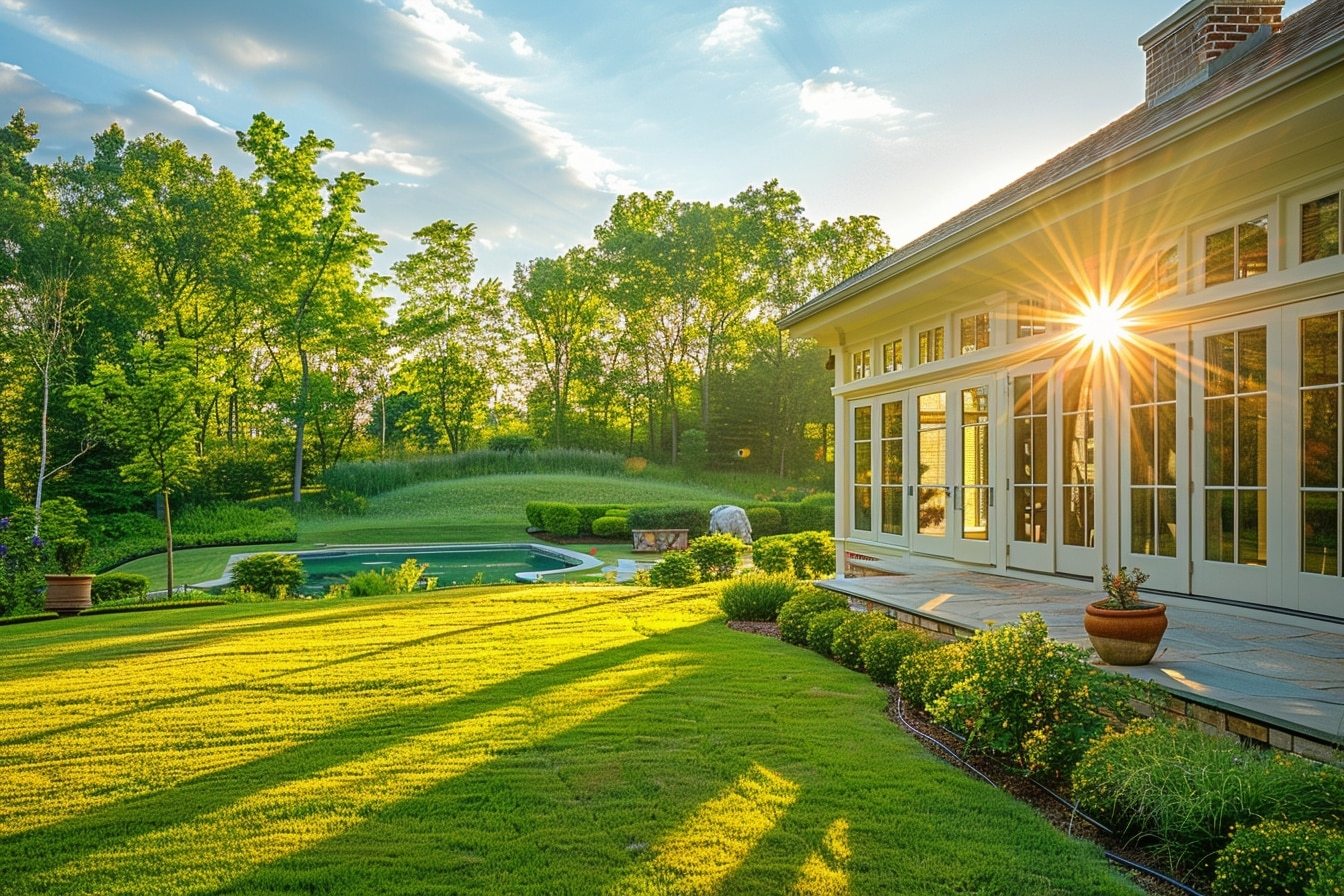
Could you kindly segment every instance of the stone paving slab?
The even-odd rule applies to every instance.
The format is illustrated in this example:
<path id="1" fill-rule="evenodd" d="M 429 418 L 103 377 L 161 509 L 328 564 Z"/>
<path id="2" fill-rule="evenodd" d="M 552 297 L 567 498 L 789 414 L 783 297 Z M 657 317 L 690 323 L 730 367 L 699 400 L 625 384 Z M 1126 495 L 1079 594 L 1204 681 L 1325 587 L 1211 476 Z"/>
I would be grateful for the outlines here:
<path id="1" fill-rule="evenodd" d="M 1210 603 L 1209 607 L 1168 606 L 1170 625 L 1157 657 L 1146 667 L 1107 667 L 1141 679 L 1153 681 L 1177 694 L 1330 743 L 1344 745 L 1344 634 L 1316 631 L 1285 621 L 1239 616 Z M 1021 612 L 1040 612 L 1055 638 L 1089 647 L 1082 623 L 1083 606 L 1098 596 L 1093 588 L 1062 583 L 1041 583 L 905 560 L 900 574 L 832 580 L 820 584 L 854 597 L 871 600 L 964 629 L 983 629 L 989 625 L 1015 622 Z"/>

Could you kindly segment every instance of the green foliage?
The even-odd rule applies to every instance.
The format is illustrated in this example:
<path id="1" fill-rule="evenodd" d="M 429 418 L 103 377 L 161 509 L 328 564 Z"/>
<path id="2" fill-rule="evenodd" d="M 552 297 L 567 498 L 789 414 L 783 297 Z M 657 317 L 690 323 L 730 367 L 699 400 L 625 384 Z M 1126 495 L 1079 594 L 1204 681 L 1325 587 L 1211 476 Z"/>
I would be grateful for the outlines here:
<path id="1" fill-rule="evenodd" d="M 538 440 L 530 434 L 498 434 L 489 438 L 487 442 L 487 450 L 491 451 L 518 454 L 535 452 L 538 448 Z"/>
<path id="2" fill-rule="evenodd" d="M 833 657 L 847 667 L 859 671 L 865 671 L 863 651 L 870 638 L 882 632 L 893 630 L 897 626 L 894 620 L 879 612 L 853 613 L 836 631 L 832 639 L 831 652 Z"/>
<path id="3" fill-rule="evenodd" d="M 696 471 L 704 469 L 709 462 L 708 443 L 706 435 L 702 430 L 694 429 L 681 432 L 678 447 L 678 465 L 687 470 Z"/>
<path id="4" fill-rule="evenodd" d="M 592 528 L 592 534 L 597 537 L 606 538 L 628 538 L 632 532 L 628 519 L 624 516 L 604 516 L 593 521 Z"/>
<path id="5" fill-rule="evenodd" d="M 1304 892 L 1304 896 L 1344 896 L 1344 854 L 1337 854 L 1325 859 L 1317 868 L 1314 878 Z"/>
<path id="6" fill-rule="evenodd" d="M 377 570 L 365 570 L 353 575 L 347 584 L 348 594 L 353 597 L 374 597 L 396 593 L 396 588 L 391 576 Z"/>
<path id="7" fill-rule="evenodd" d="M 197 466 L 186 478 L 183 499 L 194 505 L 206 505 L 223 502 L 236 502 L 271 494 L 283 488 L 292 472 L 292 446 L 285 444 L 283 440 L 259 438 L 239 441 L 235 444 L 214 445 L 208 453 L 199 459 Z"/>
<path id="8" fill-rule="evenodd" d="M 688 551 L 673 551 L 665 554 L 660 561 L 649 570 L 649 580 L 655 586 L 661 588 L 676 588 L 696 584 L 700 578 L 700 568 Z"/>
<path id="9" fill-rule="evenodd" d="M 845 609 L 838 609 L 824 611 L 813 616 L 808 624 L 807 645 L 810 649 L 825 656 L 831 656 L 832 646 L 836 631 L 852 617 L 852 611 Z"/>
<path id="10" fill-rule="evenodd" d="M 917 652 L 933 649 L 938 644 L 930 635 L 918 629 L 900 626 L 873 633 L 862 645 L 861 654 L 864 668 L 876 683 L 887 686 L 896 684 L 900 667 L 906 658 Z"/>
<path id="11" fill-rule="evenodd" d="M 1344 830 L 1315 821 L 1288 822 L 1269 821 L 1253 825 L 1239 824 L 1233 831 L 1229 842 L 1216 859 L 1211 896 L 1303 896 L 1318 878 L 1317 871 L 1323 867 L 1338 866 L 1344 857 Z"/>
<path id="12" fill-rule="evenodd" d="M 635 530 L 664 529 L 687 529 L 689 538 L 697 538 L 707 534 L 710 509 L 716 504 L 706 503 L 702 505 L 676 504 L 648 505 L 635 505 L 630 508 L 629 517 L 631 528 Z"/>
<path id="13" fill-rule="evenodd" d="M 688 552 L 699 568 L 701 580 L 706 581 L 724 579 L 733 575 L 746 548 L 745 544 L 733 535 L 720 533 L 702 536 L 690 541 Z"/>
<path id="14" fill-rule="evenodd" d="M 796 573 L 805 578 L 825 578 L 835 574 L 836 551 L 833 539 L 828 531 L 805 531 L 798 532 L 791 536 L 794 549 L 794 564 Z"/>
<path id="15" fill-rule="evenodd" d="M 550 503 L 542 511 L 542 528 L 553 535 L 566 537 L 579 535 L 581 518 L 577 508 L 572 505 L 557 503 Z"/>
<path id="16" fill-rule="evenodd" d="M 297 541 L 298 523 L 288 505 L 265 508 L 239 503 L 218 503 L 185 511 L 174 520 L 175 544 L 178 548 L 223 545 L 275 544 Z M 107 569 L 132 559 L 161 551 L 164 547 L 163 523 L 145 514 L 119 514 L 99 519 L 98 537 L 91 553 L 91 566 L 96 569 Z"/>
<path id="17" fill-rule="evenodd" d="M 810 585 L 798 587 L 795 595 L 780 608 L 777 619 L 780 626 L 781 639 L 789 643 L 805 647 L 808 643 L 808 633 L 813 617 L 824 612 L 847 608 L 848 602 L 844 596 L 835 592 L 822 590 Z"/>
<path id="18" fill-rule="evenodd" d="M 347 490 L 336 489 L 323 491 L 320 496 L 320 505 L 322 510 L 328 513 L 343 516 L 362 516 L 367 513 L 369 505 L 367 498 Z"/>
<path id="19" fill-rule="evenodd" d="M 792 539 L 787 536 L 772 536 L 755 540 L 752 547 L 753 566 L 765 573 L 795 576 L 794 561 L 795 549 Z"/>
<path id="20" fill-rule="evenodd" d="M 525 515 L 528 522 L 529 528 L 540 530 L 543 529 L 543 518 L 544 508 L 549 504 L 555 502 L 543 501 L 531 501 L 526 503 L 525 508 Z"/>
<path id="21" fill-rule="evenodd" d="M 793 597 L 800 584 L 790 576 L 768 575 L 754 573 L 735 578 L 720 593 L 720 607 L 730 620 L 775 621 L 782 606 Z"/>
<path id="22" fill-rule="evenodd" d="M 554 449 L 534 452 L 471 451 L 454 454 L 436 454 L 411 459 L 354 462 L 337 464 L 323 474 L 326 487 L 351 491 L 366 497 L 371 497 L 418 483 L 506 474 L 565 474 L 622 477 L 626 475 L 625 458 L 619 454 L 573 449 Z"/>
<path id="23" fill-rule="evenodd" d="M 903 700 L 927 710 L 929 706 L 966 675 L 967 657 L 971 646 L 969 641 L 962 640 L 941 645 L 930 650 L 918 651 L 906 657 L 899 667 L 897 681 Z"/>
<path id="24" fill-rule="evenodd" d="M 146 576 L 132 573 L 113 573 L 101 574 L 95 577 L 92 584 L 91 595 L 92 602 L 95 606 L 103 603 L 138 600 L 144 600 L 147 596 L 150 582 Z"/>
<path id="25" fill-rule="evenodd" d="M 1110 720 L 1132 717 L 1126 678 L 1101 672 L 1090 664 L 1085 650 L 1050 638 L 1043 618 L 1035 612 L 1021 614 L 1019 624 L 1000 626 L 973 634 L 965 658 L 965 674 L 928 706 L 932 718 L 967 736 L 967 749 L 999 754 L 1025 770 L 1063 773 L 1071 769 L 1092 741 L 1102 734 Z"/>
<path id="26" fill-rule="evenodd" d="M 1234 825 L 1250 825 L 1262 820 L 1344 822 L 1344 770 L 1317 764 L 1289 754 L 1243 747 L 1240 743 L 1156 719 L 1132 723 L 1124 732 L 1107 734 L 1091 746 L 1073 771 L 1074 794 L 1081 807 L 1125 833 L 1151 838 L 1152 852 L 1178 866 L 1205 863 L 1226 843 Z"/>
<path id="27" fill-rule="evenodd" d="M 18 505 L 19 502 L 17 496 L 10 490 L 6 488 L 0 488 L 0 517 L 6 517 L 10 515 Z"/>
<path id="28" fill-rule="evenodd" d="M 265 594 L 271 597 L 283 597 L 294 592 L 302 585 L 306 578 L 301 561 L 296 555 L 266 552 L 239 559 L 232 568 L 232 584 L 239 589 Z"/>
<path id="29" fill-rule="evenodd" d="M 579 535 L 586 535 L 594 534 L 593 525 L 596 520 L 608 515 L 608 504 L 579 504 L 575 506 L 579 516 Z"/>
<path id="30" fill-rule="evenodd" d="M 150 601 L 139 601 L 123 604 L 110 604 L 91 607 L 78 612 L 80 617 L 151 611 L 220 606 L 230 602 L 221 598 L 201 598 L 201 599 Z"/>
<path id="31" fill-rule="evenodd" d="M 830 536 L 834 529 L 834 497 L 829 493 L 818 493 L 807 497 L 795 504 L 780 504 L 779 508 L 784 517 L 786 530 L 797 533 L 815 531 L 823 532 Z"/>
<path id="32" fill-rule="evenodd" d="M 784 519 L 780 510 L 774 507 L 760 505 L 746 508 L 746 512 L 754 539 L 766 536 L 778 535 L 784 531 Z"/>
<path id="33" fill-rule="evenodd" d="M 56 564 L 63 574 L 70 576 L 79 574 L 86 562 L 89 554 L 90 544 L 87 539 L 67 536 L 54 540 L 52 547 Z"/>
<path id="34" fill-rule="evenodd" d="M 62 538 L 82 537 L 89 527 L 89 515 L 71 498 L 63 496 L 46 499 L 42 505 L 40 535 L 47 542 L 54 542 Z M 24 531 L 31 533 L 33 514 L 32 508 L 26 506 L 15 510 L 12 518 L 16 527 Z"/>
<path id="35" fill-rule="evenodd" d="M 390 576 L 396 594 L 412 593 L 423 577 L 428 569 L 428 564 L 422 564 L 413 558 L 407 558 Z M 432 589 L 432 583 L 427 586 Z"/>

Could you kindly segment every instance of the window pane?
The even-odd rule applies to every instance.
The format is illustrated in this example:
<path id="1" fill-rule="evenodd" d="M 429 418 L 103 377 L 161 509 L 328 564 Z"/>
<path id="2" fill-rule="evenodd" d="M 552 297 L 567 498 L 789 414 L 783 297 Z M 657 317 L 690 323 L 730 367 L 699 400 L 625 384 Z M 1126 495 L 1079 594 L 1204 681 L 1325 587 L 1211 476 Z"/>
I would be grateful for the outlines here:
<path id="1" fill-rule="evenodd" d="M 1334 576 L 1339 573 L 1338 557 L 1339 545 L 1339 496 L 1335 493 L 1304 493 L 1302 532 L 1303 553 L 1301 567 L 1303 572 Z"/>
<path id="2" fill-rule="evenodd" d="M 1213 336 L 1207 337 L 1205 341 L 1206 395 L 1212 396 L 1230 394 L 1233 390 L 1232 373 L 1235 361 L 1235 333 L 1223 333 Z"/>
<path id="3" fill-rule="evenodd" d="M 1239 541 L 1237 561 L 1242 564 L 1262 566 L 1266 564 L 1267 550 L 1267 522 L 1265 505 L 1267 494 L 1264 490 L 1257 489 L 1239 492 Z"/>
<path id="4" fill-rule="evenodd" d="M 1301 209 L 1302 236 L 1301 261 L 1305 262 L 1338 255 L 1341 251 L 1340 232 L 1340 193 L 1304 204 Z"/>
<path id="5" fill-rule="evenodd" d="M 1335 313 L 1303 319 L 1301 323 L 1301 385 L 1308 386 L 1337 383 L 1341 381 L 1339 377 L 1339 315 Z"/>
<path id="6" fill-rule="evenodd" d="M 1157 296 L 1161 297 L 1175 292 L 1178 287 L 1178 276 L 1179 272 L 1177 247 L 1172 247 L 1158 255 L 1155 264 L 1155 287 Z"/>
<path id="7" fill-rule="evenodd" d="M 962 538 L 977 541 L 988 541 L 990 520 L 989 488 L 967 488 L 963 490 Z"/>
<path id="8" fill-rule="evenodd" d="M 1174 402 L 1176 397 L 1175 352 L 1174 346 L 1160 346 L 1154 352 L 1157 377 L 1156 401 L 1164 402 Z"/>
<path id="9" fill-rule="evenodd" d="M 1171 488 L 1157 489 L 1158 505 L 1157 526 L 1159 555 L 1169 557 L 1175 557 L 1177 553 L 1176 548 L 1177 514 L 1176 490 Z"/>
<path id="10" fill-rule="evenodd" d="M 856 442 L 854 446 L 854 482 L 859 483 L 871 483 L 871 472 L 872 450 L 870 442 Z"/>
<path id="11" fill-rule="evenodd" d="M 1340 422 L 1340 390 L 1336 388 L 1306 390 L 1302 392 L 1302 484 L 1306 487 L 1337 487 L 1339 483 L 1338 464 L 1338 453 Z"/>
<path id="12" fill-rule="evenodd" d="M 882 404 L 883 414 L 883 438 L 900 438 L 903 434 L 903 402 L 886 402 Z"/>
<path id="13" fill-rule="evenodd" d="M 1154 523 L 1155 489 L 1133 488 L 1131 492 L 1131 542 L 1130 549 L 1131 553 L 1152 555 L 1156 553 L 1156 531 Z"/>
<path id="14" fill-rule="evenodd" d="M 882 489 L 882 531 L 887 534 L 898 535 L 903 534 L 903 505 L 904 489 L 899 487 L 887 487 Z"/>
<path id="15" fill-rule="evenodd" d="M 1154 422 L 1156 414 L 1156 408 L 1150 406 L 1131 409 L 1131 482 L 1135 485 L 1150 485 L 1155 482 L 1156 474 L 1154 463 Z"/>
<path id="16" fill-rule="evenodd" d="M 854 528 L 857 530 L 870 531 L 872 527 L 871 498 L 871 488 L 867 486 L 855 486 L 854 491 Z"/>
<path id="17" fill-rule="evenodd" d="M 1234 461 L 1236 438 L 1235 413 L 1235 398 L 1206 401 L 1205 442 L 1205 485 L 1235 485 Z"/>
<path id="18" fill-rule="evenodd" d="M 1229 229 L 1208 235 L 1205 239 L 1205 287 L 1233 281 L 1235 266 L 1235 229 Z"/>
<path id="19" fill-rule="evenodd" d="M 1258 328 L 1237 333 L 1238 353 L 1239 392 L 1265 391 L 1266 386 L 1266 328 Z"/>
<path id="20" fill-rule="evenodd" d="M 932 340 L 933 344 L 933 360 L 940 360 L 945 357 L 944 350 L 944 329 L 942 326 L 934 328 Z"/>
<path id="21" fill-rule="evenodd" d="M 883 483 L 887 485 L 898 485 L 903 483 L 902 440 L 891 440 L 883 443 L 883 462 L 882 467 Z"/>
<path id="22" fill-rule="evenodd" d="M 960 320 L 960 352 L 964 354 L 972 352 L 976 350 L 975 322 L 975 317 L 967 317 Z"/>
<path id="23" fill-rule="evenodd" d="M 872 434 L 871 423 L 871 417 L 872 411 L 870 407 L 864 406 L 854 408 L 854 440 L 869 440 Z"/>
<path id="24" fill-rule="evenodd" d="M 1031 481 L 1039 483 L 1048 481 L 1047 468 L 1047 451 L 1048 447 L 1047 434 L 1047 418 L 1039 416 L 1032 419 L 1031 458 Z"/>
<path id="25" fill-rule="evenodd" d="M 1238 397 L 1238 454 L 1239 474 L 1237 484 L 1241 486 L 1263 486 L 1267 484 L 1267 458 L 1266 397 L 1261 395 Z"/>
<path id="26" fill-rule="evenodd" d="M 1144 404 L 1151 403 L 1154 399 L 1153 381 L 1154 377 L 1154 361 L 1146 357 L 1134 359 L 1130 372 L 1131 387 L 1130 394 L 1130 404 Z"/>
<path id="27" fill-rule="evenodd" d="M 1253 276 L 1264 273 L 1268 270 L 1268 217 L 1263 217 L 1238 225 L 1237 230 L 1238 243 L 1237 252 L 1237 277 L 1241 278 Z"/>
<path id="28" fill-rule="evenodd" d="M 1176 424 L 1175 405 L 1174 403 L 1157 406 L 1157 448 L 1154 460 L 1155 482 L 1166 485 L 1175 485 L 1177 460 L 1176 441 Z"/>
<path id="29" fill-rule="evenodd" d="M 1206 493 L 1205 548 L 1205 556 L 1206 560 L 1231 563 L 1235 561 L 1233 533 L 1234 528 L 1234 504 L 1235 492 L 1230 490 L 1211 490 Z"/>
<path id="30" fill-rule="evenodd" d="M 947 493 L 945 488 L 918 488 L 917 492 L 918 496 L 918 531 L 922 534 L 940 536 L 945 534 L 946 497 Z"/>
<path id="31" fill-rule="evenodd" d="M 947 483 L 946 468 L 946 430 L 926 430 L 919 433 L 919 479 L 920 483 L 943 484 Z"/>
<path id="32" fill-rule="evenodd" d="M 1079 546 L 1091 546 L 1093 542 L 1092 523 L 1093 514 L 1092 507 L 1092 497 L 1093 489 L 1089 487 L 1072 487 L 1063 489 L 1063 539 L 1065 544 Z"/>
<path id="33" fill-rule="evenodd" d="M 931 360 L 930 345 L 930 334 L 927 330 L 918 334 L 918 363 L 922 364 L 927 363 Z"/>

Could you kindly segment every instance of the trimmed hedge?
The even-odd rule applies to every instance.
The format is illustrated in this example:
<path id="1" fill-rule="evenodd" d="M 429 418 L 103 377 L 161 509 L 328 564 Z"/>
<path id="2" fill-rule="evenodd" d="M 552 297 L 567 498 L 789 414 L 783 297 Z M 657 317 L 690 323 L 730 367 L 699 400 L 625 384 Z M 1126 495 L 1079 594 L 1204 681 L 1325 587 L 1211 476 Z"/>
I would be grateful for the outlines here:
<path id="1" fill-rule="evenodd" d="M 813 617 L 821 613 L 838 609 L 847 609 L 848 601 L 844 596 L 835 592 L 822 590 L 810 585 L 805 585 L 800 587 L 796 594 L 780 608 L 777 618 L 780 628 L 781 638 L 786 642 L 805 647 L 808 642 L 808 631 Z"/>
<path id="2" fill-rule="evenodd" d="M 94 606 L 111 601 L 143 600 L 147 597 L 149 586 L 149 578 L 143 575 L 131 573 L 106 573 L 94 577 L 91 588 L 91 599 Z"/>
<path id="3" fill-rule="evenodd" d="M 747 546 L 735 536 L 723 533 L 698 537 L 689 543 L 688 552 L 698 565 L 702 582 L 728 578 L 735 573 L 740 559 Z"/>
<path id="4" fill-rule="evenodd" d="M 188 509 L 174 517 L 174 549 L 195 547 L 291 543 L 297 540 L 297 520 L 291 508 L 278 506 L 265 508 L 244 504 L 216 504 Z M 107 570 L 130 560 L 164 551 L 166 546 L 164 528 L 160 521 L 146 514 L 128 513 L 98 517 L 88 564 L 95 570 Z"/>
<path id="5" fill-rule="evenodd" d="M 548 503 L 542 511 L 542 529 L 555 536 L 568 537 L 577 536 L 580 532 L 581 515 L 579 511 L 575 506 L 561 503 Z"/>
<path id="6" fill-rule="evenodd" d="M 809 622 L 807 636 L 807 646 L 814 651 L 828 657 L 832 655 L 832 647 L 835 634 L 839 628 L 854 615 L 848 608 L 825 611 L 814 615 Z"/>
<path id="7" fill-rule="evenodd" d="M 678 504 L 636 505 L 631 507 L 628 517 L 632 530 L 667 529 L 687 529 L 689 538 L 695 538 L 706 535 L 708 531 L 709 512 L 717 504 Z"/>
<path id="8" fill-rule="evenodd" d="M 954 641 L 926 651 L 918 651 L 908 656 L 900 665 L 897 680 L 903 700 L 925 709 L 941 696 L 966 674 L 966 660 L 970 645 L 970 641 Z"/>
<path id="9" fill-rule="evenodd" d="M 631 534 L 631 529 L 628 519 L 623 516 L 605 516 L 592 521 L 592 533 L 595 537 L 612 538 L 628 538 Z"/>
<path id="10" fill-rule="evenodd" d="M 864 662 L 862 652 L 869 639 L 881 632 L 895 628 L 896 624 L 895 620 L 883 614 L 875 612 L 855 613 L 842 623 L 833 636 L 831 651 L 833 657 L 842 664 L 857 671 L 864 671 Z"/>
<path id="11" fill-rule="evenodd" d="M 933 649 L 939 643 L 926 633 L 912 627 L 897 627 L 875 633 L 862 646 L 862 657 L 865 670 L 876 683 L 889 686 L 896 684 L 898 673 L 901 665 L 907 657 L 917 652 Z"/>
<path id="12" fill-rule="evenodd" d="M 781 534 L 784 530 L 784 517 L 782 513 L 777 507 L 757 505 L 746 508 L 746 512 L 751 528 L 753 539 L 761 537 Z"/>

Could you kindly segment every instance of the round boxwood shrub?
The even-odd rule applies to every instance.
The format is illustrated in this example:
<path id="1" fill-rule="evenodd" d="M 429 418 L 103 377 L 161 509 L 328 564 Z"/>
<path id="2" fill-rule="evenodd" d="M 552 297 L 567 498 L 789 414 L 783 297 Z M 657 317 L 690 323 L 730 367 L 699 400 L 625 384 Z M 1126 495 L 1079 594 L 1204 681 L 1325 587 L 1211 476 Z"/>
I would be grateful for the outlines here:
<path id="1" fill-rule="evenodd" d="M 662 588 L 684 587 L 695 584 L 700 580 L 699 566 L 686 550 L 666 553 L 662 559 L 649 570 L 649 578 L 653 585 Z"/>
<path id="2" fill-rule="evenodd" d="M 238 589 L 265 594 L 272 597 L 280 597 L 292 592 L 302 585 L 306 577 L 301 561 L 295 555 L 269 552 L 249 556 L 238 561 L 232 568 L 232 585 Z"/>
<path id="3" fill-rule="evenodd" d="M 581 519 L 579 511 L 574 505 L 558 503 L 552 503 L 543 508 L 542 517 L 543 529 L 553 535 L 564 537 L 571 537 L 579 534 Z"/>
<path id="4" fill-rule="evenodd" d="M 836 568 L 835 542 L 829 533 L 821 531 L 797 532 L 791 537 L 794 550 L 794 566 L 799 575 L 811 578 L 820 578 L 834 575 Z"/>
<path id="5" fill-rule="evenodd" d="M 1239 825 L 1233 832 L 1228 844 L 1217 857 L 1212 890 L 1213 896 L 1302 896 L 1316 879 L 1318 869 L 1328 865 L 1337 865 L 1344 854 L 1344 832 L 1317 821 L 1286 822 L 1269 821 L 1255 825 Z"/>
<path id="6" fill-rule="evenodd" d="M 99 575 L 94 578 L 91 589 L 91 600 L 94 605 L 116 601 L 143 600 L 148 596 L 149 580 L 145 575 L 113 572 Z"/>
<path id="7" fill-rule="evenodd" d="M 592 534 L 597 537 L 609 538 L 630 537 L 631 531 L 628 519 L 622 516 L 605 516 L 592 521 Z"/>
<path id="8" fill-rule="evenodd" d="M 794 576 L 794 548 L 791 538 L 787 536 L 774 536 L 755 540 L 752 549 L 752 561 L 756 569 L 766 573 Z"/>
<path id="9" fill-rule="evenodd" d="M 924 709 L 942 695 L 966 674 L 966 659 L 970 645 L 969 641 L 955 641 L 930 650 L 918 651 L 908 656 L 899 667 L 897 679 L 902 699 Z"/>
<path id="10" fill-rule="evenodd" d="M 758 506 L 745 509 L 750 524 L 753 537 L 757 538 L 781 534 L 784 530 L 784 521 L 782 513 L 775 507 Z"/>
<path id="11" fill-rule="evenodd" d="M 755 573 L 739 577 L 731 581 L 720 594 L 720 606 L 730 620 L 775 621 L 782 606 L 793 596 L 799 584 L 792 577 Z"/>
<path id="12" fill-rule="evenodd" d="M 786 642 L 801 646 L 807 646 L 809 627 L 814 616 L 827 611 L 847 608 L 848 602 L 844 596 L 832 591 L 826 591 L 805 584 L 780 608 L 777 618 L 780 628 L 781 638 Z"/>
<path id="13" fill-rule="evenodd" d="M 883 685 L 895 685 L 902 661 L 914 653 L 935 647 L 937 642 L 927 634 L 917 629 L 905 627 L 897 627 L 876 632 L 864 642 L 861 652 L 865 670 L 876 683 Z"/>
<path id="14" fill-rule="evenodd" d="M 891 618 L 879 612 L 854 613 L 851 618 L 846 620 L 836 631 L 833 638 L 831 652 L 835 659 L 847 667 L 859 671 L 864 671 L 862 652 L 863 647 L 872 636 L 882 631 L 894 628 L 896 624 Z"/>
<path id="15" fill-rule="evenodd" d="M 688 552 L 698 566 L 701 579 L 705 581 L 724 579 L 733 575 L 746 548 L 745 544 L 733 535 L 720 533 L 696 538 L 690 542 Z"/>
<path id="16" fill-rule="evenodd" d="M 826 656 L 830 656 L 835 633 L 854 614 L 848 609 L 827 610 L 812 617 L 808 627 L 807 646 L 814 651 Z"/>

